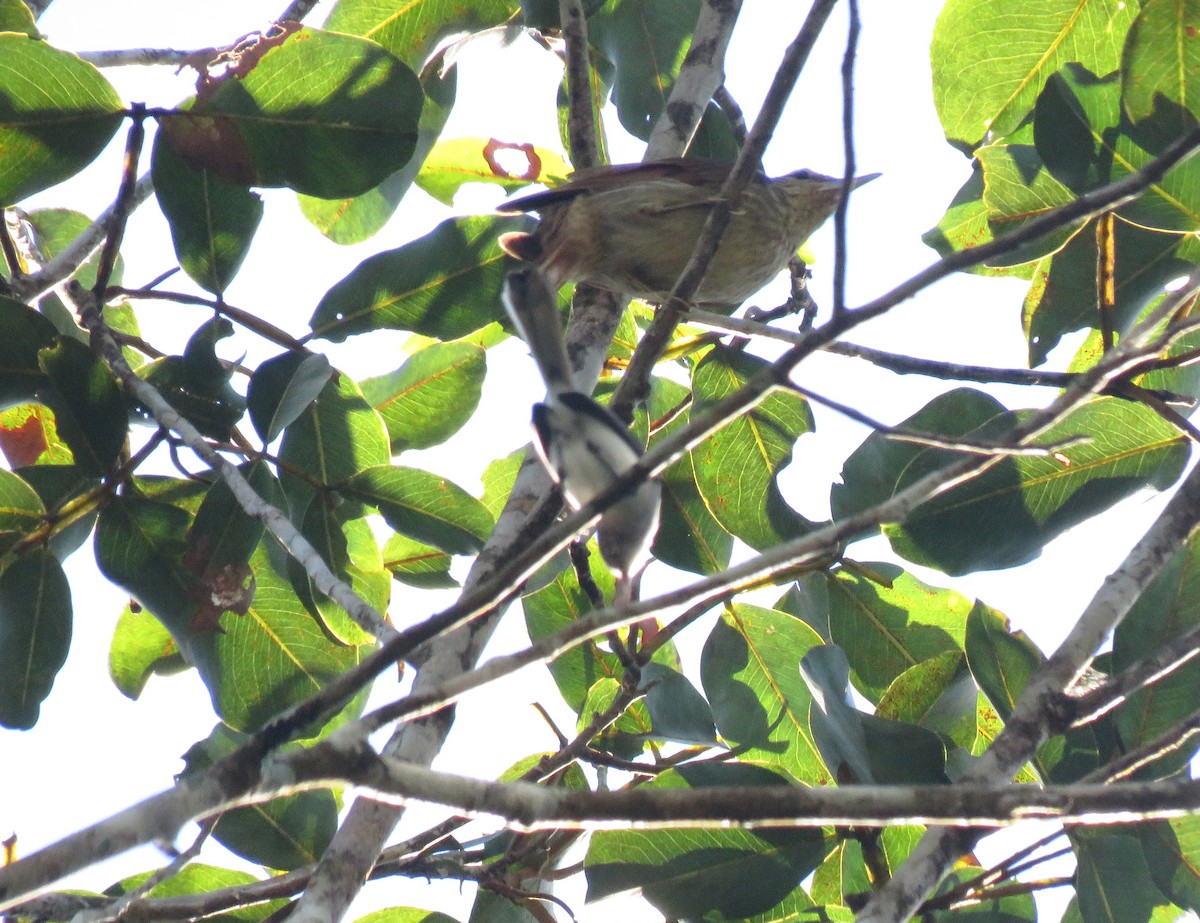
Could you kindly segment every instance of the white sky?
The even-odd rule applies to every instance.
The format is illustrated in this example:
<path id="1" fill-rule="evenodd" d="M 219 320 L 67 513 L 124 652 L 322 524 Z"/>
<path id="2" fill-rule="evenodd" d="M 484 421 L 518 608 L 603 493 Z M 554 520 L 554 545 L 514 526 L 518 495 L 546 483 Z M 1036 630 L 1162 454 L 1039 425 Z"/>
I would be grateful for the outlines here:
<path id="1" fill-rule="evenodd" d="M 33 732 L 0 732 L 0 837 L 16 831 L 22 855 L 170 785 L 183 751 L 210 732 L 215 719 L 195 674 L 152 680 L 139 703 L 129 702 L 114 689 L 107 675 L 107 645 L 126 598 L 96 576 L 90 546 L 66 562 L 75 596 L 75 636 L 71 654 Z M 938 3 L 865 2 L 857 82 L 858 169 L 885 174 L 854 197 L 847 301 L 852 307 L 880 294 L 935 260 L 918 235 L 935 223 L 970 169 L 967 161 L 943 142 L 931 101 L 927 48 Z M 387 229 L 363 245 L 338 249 L 305 223 L 289 191 L 267 192 L 267 212 L 248 260 L 226 298 L 299 334 L 323 292 L 367 256 L 421 235 L 447 213 L 414 188 Z M 919 574 L 932 583 L 956 588 L 1001 610 L 1048 651 L 1062 638 L 1082 606 L 1161 508 L 1162 499 L 1143 495 L 1122 503 L 1120 527 L 1079 529 L 1049 546 L 1038 561 L 1019 569 L 952 580 L 929 571 Z M 1022 366 L 1026 350 L 1020 327 L 1021 283 L 958 276 L 854 334 L 855 342 L 965 363 Z M 149 0 L 57 0 L 39 25 L 56 45 L 76 51 L 143 46 L 189 48 L 222 43 L 265 26 L 284 0 L 207 0 L 199 16 L 196 5 Z M 559 147 L 552 102 L 560 66 L 535 44 L 524 39 L 506 51 L 476 43 L 461 60 L 459 104 L 442 137 L 487 136 Z M 459 721 L 439 765 L 491 776 L 534 749 L 553 749 L 553 739 L 528 703 L 539 700 L 568 728 L 572 723 L 543 670 L 537 669 L 459 705 Z M 525 443 L 529 404 L 540 397 L 534 369 L 521 344 L 510 342 L 489 352 L 489 389 L 472 425 L 481 450 L 464 453 L 462 435 L 445 448 L 406 457 L 405 463 L 431 466 L 473 491 L 485 462 Z M 769 173 L 806 166 L 828 173 L 841 172 L 839 67 L 845 16 L 839 9 L 811 61 L 765 161 Z M 819 355 L 803 366 L 797 381 L 891 423 L 900 421 L 945 387 L 936 381 L 898 377 L 849 360 Z M 730 89 L 751 120 L 784 48 L 796 33 L 805 3 L 750 3 L 732 43 L 728 69 Z M 828 515 L 828 488 L 865 430 L 817 407 L 818 435 L 802 438 L 782 486 L 790 502 L 812 518 Z M 151 202 L 136 214 L 123 248 L 127 285 L 140 285 L 175 263 L 165 223 Z M 26 208 L 60 206 L 98 214 L 115 195 L 122 137 L 83 176 L 21 204 Z M 393 879 L 369 889 L 354 913 L 407 902 L 466 918 L 472 888 Z M 106 70 L 126 99 L 168 106 L 191 91 L 191 74 L 174 79 L 170 68 Z M 375 334 L 329 350 L 359 378 L 397 367 L 404 335 Z M 207 312 L 163 303 L 142 303 L 138 314 L 149 341 L 177 350 Z M 99 889 L 124 874 L 161 864 L 157 851 L 146 849 L 71 879 L 71 886 Z M 816 302 L 828 309 L 833 236 L 826 227 L 813 240 Z M 394 583 L 392 613 L 428 614 L 443 605 Z M 592 907 L 563 889 L 581 922 L 608 918 L 624 909 L 618 898 Z M 221 345 L 224 356 L 248 351 L 251 363 L 279 351 L 245 334 Z M 489 649 L 493 654 L 524 646 L 519 614 L 512 613 Z M 496 191 L 475 186 L 460 197 L 460 211 L 486 211 L 496 202 Z M 699 624 L 679 638 L 682 656 L 695 666 L 707 628 Z M 613 119 L 613 160 L 640 160 L 641 144 L 619 137 Z M 1045 401 L 1027 389 L 993 389 L 1012 408 Z M 888 558 L 886 543 L 876 539 L 851 548 L 857 560 Z M 659 564 L 648 573 L 649 586 L 674 578 Z M 417 828 L 413 820 L 440 813 L 414 809 L 405 827 Z M 782 301 L 780 282 L 760 303 Z M 634 919 L 656 918 L 634 903 Z M 321 24 L 328 2 L 308 22 Z M 185 287 L 181 273 L 168 286 Z"/>

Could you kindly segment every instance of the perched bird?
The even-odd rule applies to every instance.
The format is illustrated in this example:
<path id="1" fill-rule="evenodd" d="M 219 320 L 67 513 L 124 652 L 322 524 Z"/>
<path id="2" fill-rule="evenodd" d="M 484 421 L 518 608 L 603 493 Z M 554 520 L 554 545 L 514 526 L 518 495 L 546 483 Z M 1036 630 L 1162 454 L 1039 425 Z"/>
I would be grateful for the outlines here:
<path id="1" fill-rule="evenodd" d="M 547 386 L 547 399 L 533 407 L 534 448 L 571 508 L 577 511 L 600 494 L 640 459 L 643 450 L 622 421 L 605 407 L 573 387 L 555 296 L 539 269 L 530 267 L 508 274 L 502 289 L 502 300 L 522 338 L 526 340 Z M 650 547 L 658 527 L 662 490 L 657 481 L 645 480 L 603 512 L 598 529 L 598 546 L 604 560 L 617 579 L 616 605 L 630 601 L 634 584 L 648 560 Z"/>
<path id="2" fill-rule="evenodd" d="M 510 255 L 541 267 L 553 291 L 568 281 L 586 282 L 650 301 L 665 301 L 687 262 L 730 169 L 730 164 L 699 160 L 673 159 L 579 171 L 562 186 L 514 199 L 499 208 L 504 215 L 538 211 L 541 221 L 532 233 L 515 232 L 501 235 L 500 246 Z M 754 294 L 784 268 L 801 244 L 833 214 L 841 198 L 843 180 L 801 170 L 773 179 L 761 174 L 751 179 L 732 212 L 731 221 L 693 301 L 697 304 L 735 305 Z M 854 179 L 855 188 L 880 175 L 874 173 Z"/>

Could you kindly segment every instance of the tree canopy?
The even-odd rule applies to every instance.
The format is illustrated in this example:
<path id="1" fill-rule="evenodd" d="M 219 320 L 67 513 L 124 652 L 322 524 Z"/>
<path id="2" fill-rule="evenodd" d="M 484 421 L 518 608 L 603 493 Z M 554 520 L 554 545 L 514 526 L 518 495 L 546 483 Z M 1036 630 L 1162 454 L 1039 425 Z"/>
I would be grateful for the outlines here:
<path id="1" fill-rule="evenodd" d="M 842 72 L 820 75 L 825 91 L 840 86 L 846 189 L 856 174 L 855 123 L 874 101 L 853 91 L 858 37 L 873 15 L 850 0 L 812 0 L 762 99 L 735 99 L 723 75 L 741 4 L 702 0 L 483 0 L 463 4 L 294 0 L 270 28 L 209 47 L 82 51 L 38 30 L 48 0 L 0 0 L 0 451 L 0 726 L 38 736 L 41 707 L 64 676 L 75 614 L 88 591 L 62 565 L 86 553 L 130 602 L 111 617 L 110 680 L 128 698 L 194 670 L 217 719 L 173 787 L 26 856 L 14 838 L 0 873 L 0 911 L 18 919 L 341 920 L 367 878 L 445 879 L 477 884 L 470 921 L 570 919 L 558 881 L 593 900 L 636 892 L 667 920 L 1037 920 L 1039 889 L 1071 888 L 1068 921 L 1160 921 L 1200 912 L 1200 791 L 1189 770 L 1200 707 L 1200 588 L 1194 585 L 1200 498 L 1189 415 L 1200 395 L 1200 0 L 945 0 L 929 43 L 933 105 L 964 182 L 935 227 L 893 229 L 923 239 L 931 258 L 890 290 L 847 275 L 867 265 L 843 208 L 815 283 L 798 257 L 784 305 L 725 312 L 688 305 L 819 41 L 842 45 Z M 533 227 L 528 216 L 458 214 L 417 235 L 395 217 L 410 195 L 452 204 L 469 183 L 515 192 L 609 162 L 618 130 L 638 140 L 647 161 L 684 156 L 733 164 L 675 296 L 656 306 L 580 283 L 558 293 L 575 368 L 647 450 L 632 473 L 577 512 L 566 509 L 534 453 L 499 451 L 480 435 L 478 409 L 513 392 L 488 360 L 514 333 L 500 298 L 514 263 L 497 238 Z M 1145 492 L 1171 492 L 1160 513 L 1082 611 L 1057 649 L 1041 649 L 994 606 L 951 589 L 952 578 L 1022 566 L 1070 529 L 1119 530 L 1118 501 Z M 1025 294 L 986 306 L 1019 321 L 1028 353 L 1020 368 L 966 365 L 959 356 L 882 350 L 853 342 L 863 324 L 909 311 L 956 272 Z M 460 101 L 455 63 L 476 41 L 531 36 L 566 66 L 556 99 L 512 91 L 512 105 L 547 109 L 559 122 L 561 146 L 443 131 Z M 431 767 L 455 721 L 454 704 L 529 666 L 548 672 L 570 718 L 551 753 L 531 740 L 520 761 L 486 781 L 469 765 Z M 366 258 L 282 321 L 265 306 L 225 300 L 235 279 L 278 272 L 281 256 L 263 243 L 264 189 L 292 192 L 300 222 Z M 614 605 L 614 582 L 590 535 L 596 517 L 644 478 L 659 478 L 664 504 L 640 601 Z M 878 422 L 846 381 L 810 390 L 803 373 L 828 356 L 940 382 L 936 396 L 894 426 Z M 814 407 L 871 429 L 820 487 L 821 515 L 796 503 L 783 474 L 821 434 Z M 156 208 L 168 224 L 175 266 L 145 284 L 125 281 L 130 216 Z M 50 891 L 62 877 L 151 842 L 179 846 L 157 869 L 85 892 Z M 126 98 L 105 71 L 127 66 L 184 68 L 195 88 L 183 103 Z M 1063 825 L 998 862 L 983 862 L 976 845 L 993 828 L 1038 818 Z M 81 174 L 108 191 L 106 211 L 30 206 Z M 478 461 L 483 491 L 452 481 L 421 452 L 439 445 Z M 377 375 L 354 359 L 382 337 L 408 336 L 401 359 Z M 392 832 L 410 802 L 442 805 L 442 820 L 396 841 Z M 499 620 L 524 620 L 528 646 L 483 658 Z M 145 322 L 153 302 L 205 312 L 193 330 Z M 447 921 L 444 908 L 395 906 L 369 919 Z M 224 868 L 203 847 L 210 837 L 250 864 Z M 1048 853 L 1074 858 L 1070 877 L 1039 875 Z M 400 664 L 404 691 L 367 698 Z M 883 536 L 890 560 L 864 560 L 857 550 Z M 125 155 L 118 174 L 96 159 L 115 144 Z"/>

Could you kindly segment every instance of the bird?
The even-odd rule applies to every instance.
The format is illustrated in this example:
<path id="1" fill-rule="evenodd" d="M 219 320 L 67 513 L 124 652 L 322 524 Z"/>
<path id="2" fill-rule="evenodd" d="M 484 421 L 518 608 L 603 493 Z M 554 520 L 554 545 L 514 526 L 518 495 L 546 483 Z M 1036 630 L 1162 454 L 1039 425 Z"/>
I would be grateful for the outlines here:
<path id="1" fill-rule="evenodd" d="M 606 407 L 574 387 L 555 298 L 540 268 L 527 267 L 509 273 L 502 286 L 501 298 L 519 334 L 526 341 L 547 387 L 546 400 L 533 406 L 534 450 L 571 509 L 578 510 L 589 503 L 638 462 L 644 452 L 622 421 Z M 601 556 L 616 579 L 615 606 L 631 601 L 638 577 L 650 559 L 650 549 L 658 527 L 661 504 L 661 485 L 649 478 L 637 484 L 601 514 L 596 536 Z"/>
<path id="2" fill-rule="evenodd" d="M 541 219 L 533 232 L 510 232 L 499 236 L 500 247 L 511 256 L 542 268 L 552 291 L 569 281 L 589 283 L 647 301 L 665 302 L 690 257 L 711 209 L 715 206 L 732 165 L 713 161 L 676 158 L 577 171 L 561 186 L 512 199 L 497 210 L 502 214 L 538 213 Z M 778 274 L 812 233 L 832 215 L 842 197 L 844 180 L 800 169 L 775 179 L 758 172 L 750 181 L 732 209 L 730 223 L 692 301 L 697 305 L 724 306 L 741 304 Z M 869 174 L 852 179 L 852 189 L 861 186 L 881 174 Z"/>

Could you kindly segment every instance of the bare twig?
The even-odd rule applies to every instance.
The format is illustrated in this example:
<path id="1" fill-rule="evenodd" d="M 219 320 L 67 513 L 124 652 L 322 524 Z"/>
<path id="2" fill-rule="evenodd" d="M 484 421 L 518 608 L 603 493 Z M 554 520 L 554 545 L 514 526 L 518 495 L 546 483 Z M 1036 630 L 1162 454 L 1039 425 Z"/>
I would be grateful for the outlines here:
<path id="1" fill-rule="evenodd" d="M 845 311 L 845 285 L 847 260 L 846 231 L 850 194 L 854 187 L 856 164 L 854 141 L 854 91 L 853 78 L 857 47 L 861 26 L 857 0 L 848 0 L 848 31 L 841 72 L 843 105 L 842 117 L 844 161 L 842 195 L 834 214 L 835 253 L 833 271 L 833 313 L 835 317 Z"/>

